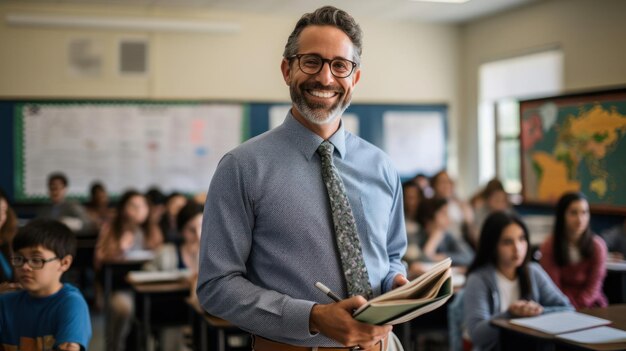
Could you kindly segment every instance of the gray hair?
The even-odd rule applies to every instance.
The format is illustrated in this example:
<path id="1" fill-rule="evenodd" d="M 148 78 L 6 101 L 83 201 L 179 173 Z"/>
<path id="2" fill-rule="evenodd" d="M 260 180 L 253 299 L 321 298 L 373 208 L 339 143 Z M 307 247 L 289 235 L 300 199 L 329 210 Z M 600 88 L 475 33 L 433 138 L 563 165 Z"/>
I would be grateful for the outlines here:
<path id="1" fill-rule="evenodd" d="M 350 39 L 355 49 L 354 57 L 352 58 L 356 63 L 360 63 L 360 58 L 362 51 L 362 32 L 360 27 L 356 22 L 353 17 L 344 11 L 332 6 L 324 6 L 311 13 L 304 14 L 296 24 L 295 28 L 290 35 L 285 46 L 283 57 L 288 58 L 298 53 L 299 45 L 298 41 L 300 33 L 308 26 L 313 25 L 328 25 L 333 26 L 343 31 Z"/>

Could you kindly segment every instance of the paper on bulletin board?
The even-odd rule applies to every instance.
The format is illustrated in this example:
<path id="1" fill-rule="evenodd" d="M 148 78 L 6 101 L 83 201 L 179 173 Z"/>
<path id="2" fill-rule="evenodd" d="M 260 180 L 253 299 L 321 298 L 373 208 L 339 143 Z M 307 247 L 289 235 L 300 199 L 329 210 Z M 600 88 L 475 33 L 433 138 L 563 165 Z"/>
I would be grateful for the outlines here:
<path id="1" fill-rule="evenodd" d="M 438 112 L 417 112 L 391 111 L 383 114 L 384 139 L 385 151 L 390 157 L 400 176 L 405 177 L 411 177 L 419 173 L 431 175 L 445 168 L 446 154 L 444 115 Z"/>
<path id="2" fill-rule="evenodd" d="M 222 156 L 241 142 L 243 111 L 242 105 L 192 104 L 31 104 L 23 106 L 23 191 L 25 197 L 41 197 L 47 195 L 46 180 L 49 173 L 61 171 L 70 179 L 68 194 L 77 196 L 84 195 L 93 181 L 102 181 L 110 193 L 119 194 L 130 188 L 142 191 L 152 186 L 158 186 L 165 192 L 176 191 L 190 193 L 205 192 L 217 165 Z"/>
<path id="3" fill-rule="evenodd" d="M 270 130 L 280 125 L 284 122 L 286 116 L 292 106 L 290 105 L 276 105 L 269 108 L 269 119 Z M 354 114 L 348 113 L 344 113 L 341 118 L 345 129 L 355 135 L 359 136 L 359 121 L 358 117 Z"/>

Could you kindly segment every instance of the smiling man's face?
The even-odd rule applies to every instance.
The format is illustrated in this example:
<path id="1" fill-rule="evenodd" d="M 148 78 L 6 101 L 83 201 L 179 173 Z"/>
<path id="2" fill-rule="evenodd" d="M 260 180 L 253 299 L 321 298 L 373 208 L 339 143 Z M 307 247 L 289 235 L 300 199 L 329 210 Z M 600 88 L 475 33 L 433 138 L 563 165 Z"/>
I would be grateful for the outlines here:
<path id="1" fill-rule="evenodd" d="M 345 78 L 336 78 L 331 72 L 329 64 L 325 63 L 319 73 L 312 75 L 306 74 L 300 70 L 297 59 L 289 60 L 285 59 L 281 67 L 285 81 L 289 86 L 294 108 L 292 112 L 296 118 L 305 124 L 322 125 L 338 125 L 339 118 L 349 105 L 352 97 L 352 92 L 360 77 L 360 70 L 358 66 L 351 75 Z M 320 26 L 314 25 L 306 28 L 300 33 L 298 54 L 316 54 L 325 59 L 343 58 L 354 61 L 354 47 L 348 36 L 338 28 L 331 26 Z"/>

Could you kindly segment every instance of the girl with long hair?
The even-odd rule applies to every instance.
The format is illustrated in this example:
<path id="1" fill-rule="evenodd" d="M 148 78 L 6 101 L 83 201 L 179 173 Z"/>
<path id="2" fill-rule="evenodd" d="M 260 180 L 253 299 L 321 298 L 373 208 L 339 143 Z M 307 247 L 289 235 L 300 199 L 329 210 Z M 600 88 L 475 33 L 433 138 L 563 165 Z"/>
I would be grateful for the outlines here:
<path id="1" fill-rule="evenodd" d="M 480 235 L 478 250 L 474 260 L 468 270 L 468 277 L 463 296 L 463 305 L 464 325 L 475 350 L 491 350 L 497 347 L 499 330 L 489 322 L 493 319 L 502 318 L 528 317 L 550 312 L 572 308 L 567 298 L 555 285 L 546 273 L 538 264 L 530 262 L 529 235 L 527 228 L 518 216 L 502 212 L 495 212 L 486 219 Z"/>
<path id="2" fill-rule="evenodd" d="M 590 219 L 589 204 L 584 194 L 577 192 L 571 192 L 563 195 L 557 203 L 555 221 L 553 233 L 541 246 L 542 257 L 540 263 L 555 283 L 565 294 L 576 308 L 595 307 L 604 307 L 608 304 L 607 299 L 602 290 L 603 281 L 606 274 L 607 247 L 603 240 L 591 231 L 589 225 Z"/>

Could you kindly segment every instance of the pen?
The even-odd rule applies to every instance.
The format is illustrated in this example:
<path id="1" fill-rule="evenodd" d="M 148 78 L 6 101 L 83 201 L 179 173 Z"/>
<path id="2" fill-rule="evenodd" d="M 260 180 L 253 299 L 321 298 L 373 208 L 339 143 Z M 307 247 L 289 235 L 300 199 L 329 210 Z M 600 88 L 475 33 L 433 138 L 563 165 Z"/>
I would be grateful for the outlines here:
<path id="1" fill-rule="evenodd" d="M 341 300 L 341 298 L 340 298 L 326 286 L 322 283 L 320 282 L 316 282 L 315 285 L 317 288 L 323 292 L 329 297 L 336 302 L 342 301 Z"/>

